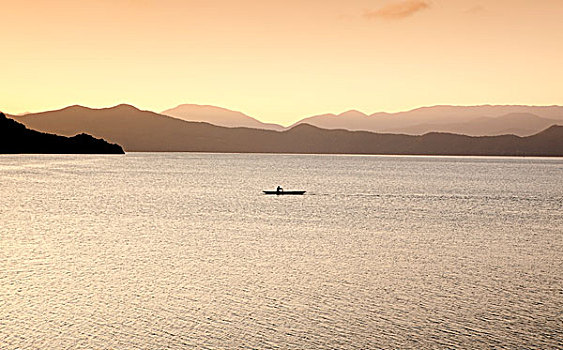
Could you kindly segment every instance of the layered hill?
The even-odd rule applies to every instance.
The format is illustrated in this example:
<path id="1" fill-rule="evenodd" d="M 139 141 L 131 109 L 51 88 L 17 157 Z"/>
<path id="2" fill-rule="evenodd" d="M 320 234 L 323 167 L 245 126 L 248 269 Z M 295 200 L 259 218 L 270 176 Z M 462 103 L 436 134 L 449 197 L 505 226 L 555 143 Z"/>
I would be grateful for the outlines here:
<path id="1" fill-rule="evenodd" d="M 563 121 L 554 119 L 542 118 L 530 113 L 513 113 L 494 118 L 486 117 L 477 118 L 467 122 L 440 124 L 419 124 L 414 126 L 384 130 L 385 132 L 394 133 L 402 133 L 414 135 L 421 135 L 431 132 L 441 132 L 461 134 L 472 136 L 484 136 L 510 134 L 521 136 L 530 136 L 553 125 L 563 124 Z"/>
<path id="2" fill-rule="evenodd" d="M 283 126 L 269 123 L 264 123 L 243 113 L 209 105 L 183 104 L 171 109 L 165 110 L 161 114 L 183 120 L 187 121 L 204 122 L 219 126 L 230 127 L 242 127 L 271 130 L 281 130 L 285 129 Z"/>
<path id="3" fill-rule="evenodd" d="M 44 133 L 28 129 L 24 125 L 6 117 L 3 113 L 0 113 L 0 153 L 6 154 L 25 153 L 34 153 L 38 154 L 43 153 L 70 154 L 124 154 L 123 149 L 118 145 L 109 143 L 86 134 L 79 134 L 72 137 L 67 137 Z"/>
<path id="4" fill-rule="evenodd" d="M 528 136 L 536 133 L 552 125 L 563 124 L 563 107 L 559 106 L 486 106 L 439 106 L 419 108 L 411 111 L 395 113 L 377 113 L 369 115 L 356 111 L 350 111 L 340 114 L 324 114 L 303 119 L 293 125 L 308 124 L 327 129 L 344 129 L 354 131 L 366 131 L 390 133 L 400 133 L 414 135 L 420 135 L 430 132 L 448 132 L 473 136 L 489 136 L 507 134 L 513 134 L 521 136 Z"/>
<path id="5" fill-rule="evenodd" d="M 507 156 L 563 156 L 563 127 L 554 126 L 533 136 L 523 137 L 509 135 L 486 137 L 474 137 L 442 133 L 431 133 L 420 136 L 372 133 L 363 131 L 327 130 L 306 124 L 299 125 L 283 132 L 245 128 L 227 128 L 199 122 L 189 122 L 146 111 L 141 111 L 132 106 L 121 105 L 112 108 L 96 109 L 74 106 L 60 110 L 16 117 L 21 122 L 34 129 L 66 135 L 85 132 L 123 145 L 126 151 L 169 151 L 192 152 L 283 153 L 349 154 L 401 154 L 424 155 L 484 155 Z"/>

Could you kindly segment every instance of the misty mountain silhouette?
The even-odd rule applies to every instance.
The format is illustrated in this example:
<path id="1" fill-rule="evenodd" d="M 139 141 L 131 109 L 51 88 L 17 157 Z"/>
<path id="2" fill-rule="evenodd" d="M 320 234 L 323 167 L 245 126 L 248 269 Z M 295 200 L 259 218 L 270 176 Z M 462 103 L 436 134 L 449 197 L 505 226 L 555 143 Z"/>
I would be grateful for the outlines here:
<path id="1" fill-rule="evenodd" d="M 244 127 L 271 130 L 284 130 L 285 128 L 280 125 L 268 123 L 264 123 L 242 113 L 218 107 L 206 105 L 184 104 L 171 109 L 165 110 L 161 114 L 183 120 L 187 121 L 204 122 L 219 126 L 230 127 Z"/>
<path id="2" fill-rule="evenodd" d="M 77 154 L 123 154 L 124 152 L 120 146 L 115 144 L 110 144 L 103 140 L 98 139 L 86 134 L 79 134 L 72 137 L 67 137 L 44 133 L 27 129 L 24 125 L 6 117 L 3 113 L 0 113 L 0 153 L 38 153 Z"/>
<path id="3" fill-rule="evenodd" d="M 470 136 L 485 136 L 509 134 L 520 136 L 530 136 L 553 125 L 563 124 L 563 122 L 555 119 L 542 118 L 530 113 L 513 113 L 494 118 L 486 117 L 477 118 L 467 122 L 442 124 L 419 124 L 414 126 L 385 130 L 385 132 L 394 133 L 402 133 L 414 135 L 421 135 L 431 132 L 442 132 L 469 135 Z"/>
<path id="4" fill-rule="evenodd" d="M 536 133 L 552 125 L 563 124 L 563 107 L 559 106 L 485 106 L 439 106 L 419 108 L 411 111 L 392 113 L 377 113 L 369 115 L 356 111 L 349 111 L 338 115 L 326 114 L 306 118 L 292 125 L 308 124 L 327 129 L 344 129 L 354 131 L 365 131 L 419 135 L 431 132 L 448 132 L 473 136 L 490 136 L 506 134 L 515 134 L 521 136 L 528 136 Z"/>
<path id="5" fill-rule="evenodd" d="M 360 154 L 460 155 L 535 156 L 563 156 L 563 127 L 554 126 L 533 136 L 523 137 L 508 135 L 485 137 L 474 137 L 442 133 L 431 133 L 420 136 L 389 134 L 380 134 L 362 131 L 326 130 L 305 123 L 282 132 L 245 128 L 226 128 L 205 123 L 184 121 L 152 112 L 139 110 L 133 106 L 121 105 L 112 108 L 94 109 L 77 106 L 69 107 L 61 110 L 15 117 L 19 121 L 34 129 L 66 135 L 72 135 L 83 132 L 123 145 L 126 151 L 177 151 L 194 152 L 259 153 Z"/>

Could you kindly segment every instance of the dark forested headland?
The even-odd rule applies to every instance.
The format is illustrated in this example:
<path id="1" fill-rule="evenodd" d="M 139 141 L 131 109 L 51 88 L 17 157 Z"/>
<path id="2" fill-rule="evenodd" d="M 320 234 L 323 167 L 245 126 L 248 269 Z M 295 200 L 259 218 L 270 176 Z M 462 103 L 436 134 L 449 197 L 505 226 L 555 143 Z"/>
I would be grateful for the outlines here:
<path id="1" fill-rule="evenodd" d="M 44 133 L 28 129 L 24 125 L 6 117 L 3 113 L 0 113 L 0 153 L 4 154 L 27 153 L 34 153 L 39 154 L 43 153 L 56 154 L 124 154 L 123 148 L 116 144 L 111 144 L 101 139 L 98 139 L 84 133 L 70 137 L 60 136 L 52 134 Z"/>

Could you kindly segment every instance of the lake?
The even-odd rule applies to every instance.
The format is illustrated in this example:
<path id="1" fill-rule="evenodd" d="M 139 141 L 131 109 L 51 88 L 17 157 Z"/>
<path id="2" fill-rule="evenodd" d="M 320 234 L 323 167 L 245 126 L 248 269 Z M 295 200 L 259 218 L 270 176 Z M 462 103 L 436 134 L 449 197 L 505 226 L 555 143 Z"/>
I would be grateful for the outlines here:
<path id="1" fill-rule="evenodd" d="M 17 349 L 293 348 L 298 349 L 435 348 L 563 348 L 563 158 L 528 158 L 428 157 L 159 153 L 132 153 L 122 156 L 30 155 L 0 155 L 0 349 Z M 287 190 L 308 190 L 304 196 L 266 196 L 261 191 L 279 186 Z"/>

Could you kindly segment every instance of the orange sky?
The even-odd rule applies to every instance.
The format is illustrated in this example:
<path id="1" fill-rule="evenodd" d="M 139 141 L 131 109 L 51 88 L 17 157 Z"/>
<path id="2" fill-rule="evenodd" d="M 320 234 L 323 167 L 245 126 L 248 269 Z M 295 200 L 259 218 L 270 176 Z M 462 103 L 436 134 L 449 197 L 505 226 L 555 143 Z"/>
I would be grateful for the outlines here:
<path id="1" fill-rule="evenodd" d="M 127 102 L 143 109 L 159 111 L 184 103 L 210 104 L 241 111 L 264 121 L 287 124 L 310 115 L 358 109 L 367 113 L 404 110 L 426 105 L 445 104 L 531 104 L 540 105 L 563 104 L 563 0 L 408 0 L 404 1 L 364 0 L 288 0 L 282 1 L 260 0 L 0 0 L 0 41 L 2 48 L 0 71 L 0 110 L 9 113 L 33 112 L 61 108 L 74 103 L 99 108 Z"/>

